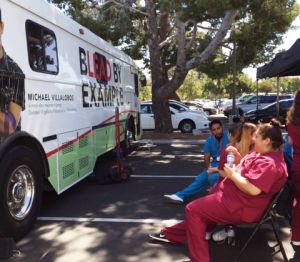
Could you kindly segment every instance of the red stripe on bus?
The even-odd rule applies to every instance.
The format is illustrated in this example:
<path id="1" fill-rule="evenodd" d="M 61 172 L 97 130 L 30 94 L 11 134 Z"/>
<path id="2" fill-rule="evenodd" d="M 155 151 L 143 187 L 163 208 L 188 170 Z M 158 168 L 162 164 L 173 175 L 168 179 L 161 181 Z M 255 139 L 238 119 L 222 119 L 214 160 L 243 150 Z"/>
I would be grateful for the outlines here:
<path id="1" fill-rule="evenodd" d="M 51 151 L 50 151 L 46 154 L 47 158 L 55 154 L 64 149 L 70 145 L 76 143 L 74 142 L 78 141 L 86 136 L 92 132 L 92 130 L 89 130 L 81 135 L 77 138 L 71 141 L 70 141 L 63 145 Z M 115 113 L 114 115 L 105 120 L 98 125 L 100 126 L 104 124 L 105 124 L 111 120 L 115 118 Z M 136 111 L 130 110 L 128 111 L 124 111 L 118 114 L 132 113 L 136 113 Z M 120 133 L 123 134 L 123 133 L 124 132 Z"/>
<path id="2" fill-rule="evenodd" d="M 108 122 L 116 117 L 115 114 L 114 115 L 105 120 L 98 125 L 100 126 L 107 123 Z M 137 111 L 129 110 L 128 111 L 124 111 L 119 113 L 119 115 L 129 113 L 137 113 Z"/>
<path id="3" fill-rule="evenodd" d="M 73 144 L 77 141 L 78 141 L 88 135 L 93 131 L 90 130 L 86 132 L 81 135 L 77 138 L 70 141 L 55 149 L 47 153 L 47 157 L 49 157 L 53 155 Z"/>

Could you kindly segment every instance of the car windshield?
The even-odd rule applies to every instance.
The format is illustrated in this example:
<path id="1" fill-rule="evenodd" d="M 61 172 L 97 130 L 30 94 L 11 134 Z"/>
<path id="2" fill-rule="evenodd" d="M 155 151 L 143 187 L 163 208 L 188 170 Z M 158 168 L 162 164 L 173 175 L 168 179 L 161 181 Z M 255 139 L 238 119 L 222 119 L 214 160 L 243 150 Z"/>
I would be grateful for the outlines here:
<path id="1" fill-rule="evenodd" d="M 244 95 L 238 98 L 237 100 L 239 103 L 243 103 L 250 99 L 250 98 L 254 96 L 250 94 L 247 95 Z"/>
<path id="2" fill-rule="evenodd" d="M 186 111 L 189 109 L 185 107 L 183 107 L 180 105 L 169 103 L 170 108 L 171 108 L 177 112 L 181 112 Z"/>
<path id="3" fill-rule="evenodd" d="M 187 111 L 189 109 L 187 105 L 181 102 L 177 101 L 175 102 L 177 103 L 170 101 L 169 102 L 170 106 L 175 105 L 178 107 L 184 107 Z"/>
<path id="4" fill-rule="evenodd" d="M 246 99 L 242 99 L 244 100 L 240 103 L 246 103 L 251 100 L 254 96 L 254 95 L 250 95 L 246 97 L 244 98 Z M 256 97 L 257 96 L 255 96 L 255 97 Z"/>

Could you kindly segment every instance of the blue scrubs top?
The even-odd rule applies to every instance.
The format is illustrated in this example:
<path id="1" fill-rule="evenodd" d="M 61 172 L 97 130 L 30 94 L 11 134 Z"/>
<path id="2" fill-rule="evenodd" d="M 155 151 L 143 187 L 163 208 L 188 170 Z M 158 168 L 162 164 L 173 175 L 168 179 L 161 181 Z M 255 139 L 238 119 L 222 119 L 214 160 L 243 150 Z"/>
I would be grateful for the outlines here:
<path id="1" fill-rule="evenodd" d="M 209 153 L 212 158 L 211 165 L 212 167 L 216 167 L 218 166 L 219 158 L 221 153 L 228 144 L 229 144 L 228 133 L 227 131 L 223 131 L 223 134 L 221 139 L 219 140 L 217 140 L 214 136 L 210 135 L 205 142 L 204 147 L 204 153 Z"/>
<path id="2" fill-rule="evenodd" d="M 287 134 L 283 136 L 283 138 L 285 142 L 283 146 L 283 152 L 284 158 L 289 172 L 289 174 L 291 170 L 291 166 L 292 160 L 293 150 L 292 146 L 288 144 L 288 136 Z"/>

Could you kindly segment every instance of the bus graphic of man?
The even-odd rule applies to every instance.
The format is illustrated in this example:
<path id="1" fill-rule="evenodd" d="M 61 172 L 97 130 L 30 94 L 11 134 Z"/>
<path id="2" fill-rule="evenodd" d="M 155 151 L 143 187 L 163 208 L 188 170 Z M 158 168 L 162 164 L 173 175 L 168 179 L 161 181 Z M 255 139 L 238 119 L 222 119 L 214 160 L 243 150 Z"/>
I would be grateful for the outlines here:
<path id="1" fill-rule="evenodd" d="M 2 37 L 4 30 L 4 25 L 1 14 L 1 8 L 0 10 L 0 143 L 5 138 L 11 134 L 16 130 L 20 128 L 21 111 L 25 109 L 25 104 L 24 100 L 25 98 L 24 79 L 24 75 L 22 71 L 19 67 L 6 53 L 2 44 Z"/>

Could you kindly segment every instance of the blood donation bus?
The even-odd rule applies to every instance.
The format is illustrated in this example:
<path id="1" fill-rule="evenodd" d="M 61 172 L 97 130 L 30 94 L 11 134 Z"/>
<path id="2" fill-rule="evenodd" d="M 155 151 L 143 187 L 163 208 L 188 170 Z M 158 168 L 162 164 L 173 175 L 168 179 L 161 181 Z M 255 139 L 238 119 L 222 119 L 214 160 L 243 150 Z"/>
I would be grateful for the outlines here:
<path id="1" fill-rule="evenodd" d="M 92 173 L 96 163 L 100 156 L 116 148 L 115 112 L 118 108 L 121 127 L 121 142 L 128 147 L 130 138 L 139 139 L 141 135 L 139 113 L 138 91 L 139 87 L 138 68 L 131 58 L 68 17 L 44 0 L 1 0 L 0 5 L 3 25 L 1 39 L 4 50 L 4 56 L 0 61 L 0 103 L 7 103 L 7 107 L 1 106 L 0 118 L 6 119 L 4 124 L 0 121 L 1 138 L 0 151 L 0 235 L 18 238 L 24 235 L 35 222 L 41 202 L 43 190 L 50 187 L 60 194 Z M 12 73 L 4 66 L 7 61 L 19 69 Z M 7 95 L 15 91 L 18 99 L 8 100 L 15 95 Z M 18 110 L 9 112 L 15 106 L 21 113 L 18 119 Z M 16 127 L 15 131 L 9 132 L 10 125 Z"/>

